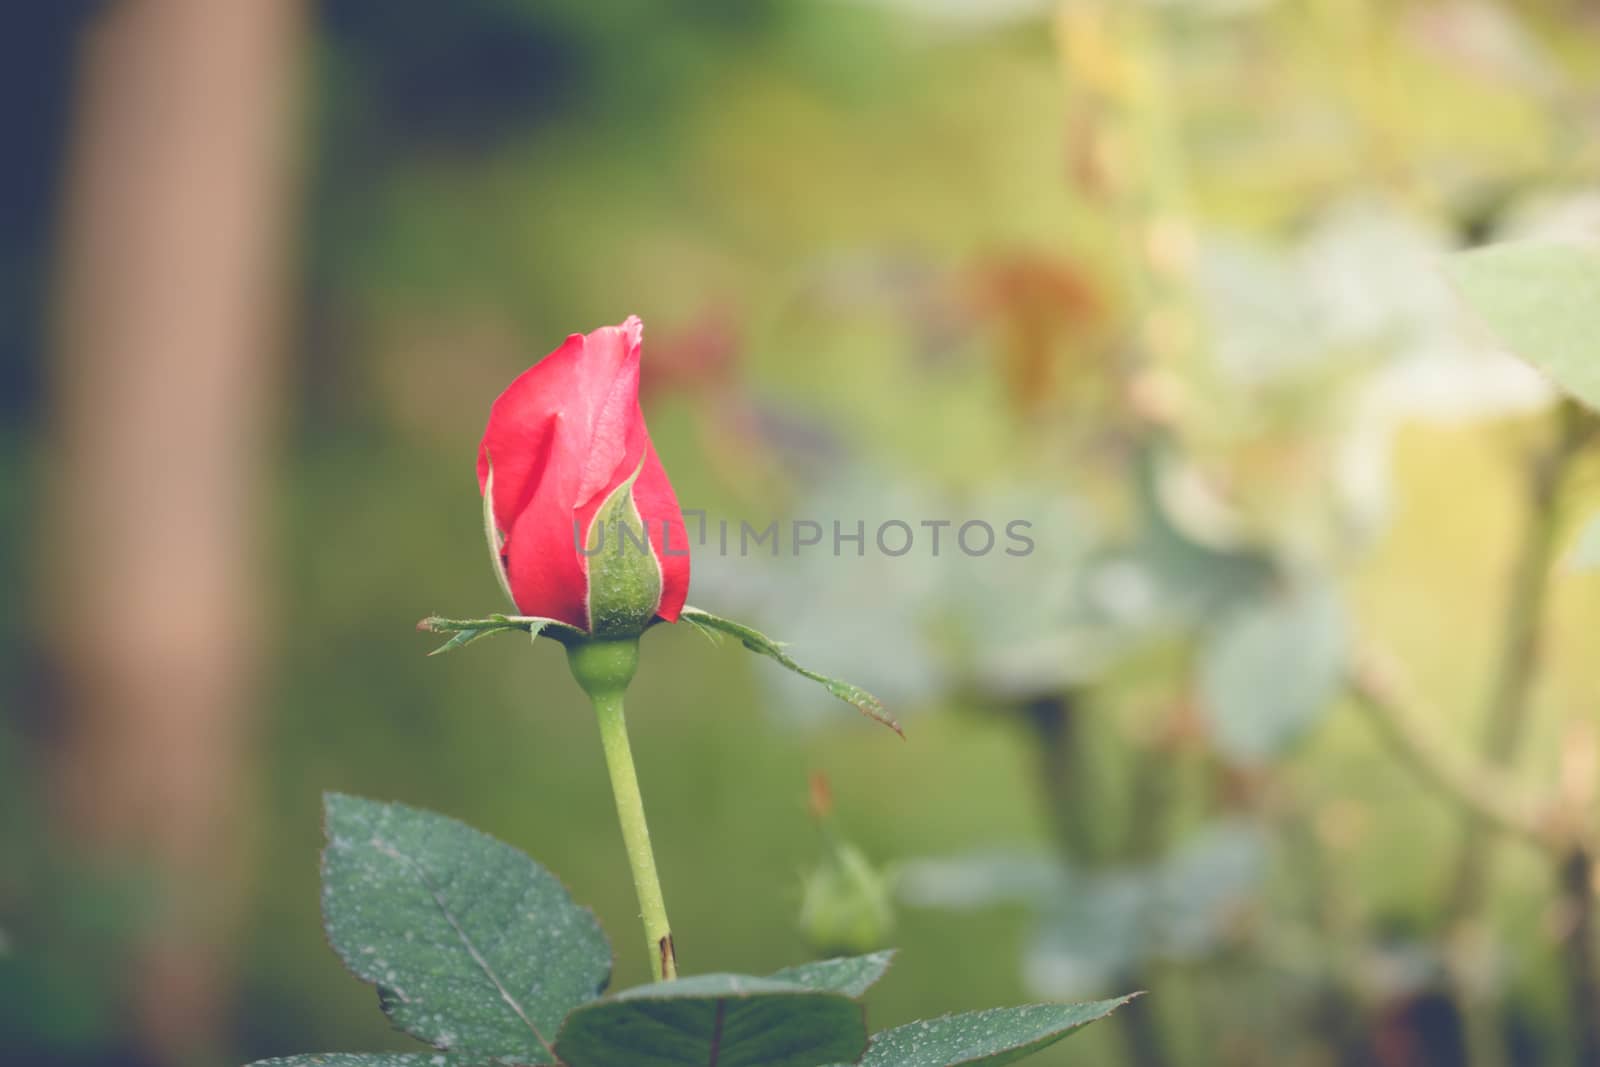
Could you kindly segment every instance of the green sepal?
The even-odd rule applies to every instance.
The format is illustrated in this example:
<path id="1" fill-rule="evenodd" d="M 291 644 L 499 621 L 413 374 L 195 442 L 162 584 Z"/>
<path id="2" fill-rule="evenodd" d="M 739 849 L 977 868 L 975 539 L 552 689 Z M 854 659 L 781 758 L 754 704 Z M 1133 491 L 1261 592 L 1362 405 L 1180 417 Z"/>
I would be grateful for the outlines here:
<path id="1" fill-rule="evenodd" d="M 585 537 L 598 528 L 602 544 L 592 551 L 586 539 L 584 549 L 595 553 L 587 557 L 589 619 L 591 635 L 600 639 L 637 637 L 655 621 L 662 594 L 662 571 L 643 519 L 633 498 L 633 488 L 643 466 L 643 460 L 628 479 L 617 486 L 594 516 Z"/>
<path id="2" fill-rule="evenodd" d="M 580 629 L 558 620 L 540 617 L 494 614 L 484 618 L 472 619 L 458 619 L 430 616 L 418 621 L 418 632 L 449 633 L 452 637 L 428 655 L 436 655 L 457 649 L 491 634 L 510 631 L 522 631 L 535 638 L 545 633 L 564 642 L 585 639 L 589 636 Z"/>
<path id="3" fill-rule="evenodd" d="M 783 650 L 783 645 L 749 626 L 685 605 L 679 617 L 704 634 L 722 633 L 735 637 L 749 650 L 768 657 L 795 673 L 820 684 L 836 697 L 854 707 L 863 714 L 904 737 L 904 732 L 898 722 L 888 715 L 881 701 L 871 693 L 854 685 L 826 676 L 800 665 Z"/>

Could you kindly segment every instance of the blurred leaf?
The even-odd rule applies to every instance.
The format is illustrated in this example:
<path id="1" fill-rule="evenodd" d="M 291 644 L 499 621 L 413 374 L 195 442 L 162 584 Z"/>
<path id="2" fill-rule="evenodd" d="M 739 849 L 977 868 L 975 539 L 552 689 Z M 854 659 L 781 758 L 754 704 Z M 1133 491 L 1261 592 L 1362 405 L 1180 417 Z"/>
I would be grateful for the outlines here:
<path id="1" fill-rule="evenodd" d="M 1276 404 L 1262 402 L 1261 387 L 1308 389 L 1310 410 L 1325 409 L 1341 384 L 1349 383 L 1361 393 L 1363 418 L 1457 421 L 1490 418 L 1542 409 L 1550 403 L 1548 385 L 1524 364 L 1461 337 L 1459 301 L 1436 267 L 1454 244 L 1446 229 L 1378 201 L 1353 197 L 1322 211 L 1307 235 L 1290 248 L 1232 233 L 1207 236 L 1198 263 L 1198 282 L 1217 336 L 1215 361 L 1225 386 L 1216 412 L 1206 418 L 1225 421 L 1218 431 L 1235 432 L 1238 424 L 1273 417 L 1291 393 L 1275 393 Z"/>
<path id="2" fill-rule="evenodd" d="M 1192 621 L 1209 619 L 1215 612 L 1246 597 L 1252 596 L 1270 580 L 1274 568 L 1269 557 L 1243 545 L 1215 545 L 1199 539 L 1190 528 L 1182 525 L 1170 499 L 1161 492 L 1167 457 L 1158 447 L 1150 447 L 1142 453 L 1135 467 L 1136 495 L 1145 522 L 1137 554 L 1151 572 L 1171 610 Z"/>
<path id="3" fill-rule="evenodd" d="M 1215 325 L 1214 362 L 1231 386 L 1245 389 L 1302 375 L 1329 358 L 1331 326 L 1319 317 L 1315 291 L 1304 265 L 1293 257 L 1291 250 L 1229 234 L 1206 235 L 1197 264 L 1196 285 Z"/>
<path id="4" fill-rule="evenodd" d="M 849 996 L 783 981 L 735 975 L 713 974 L 679 979 L 631 989 L 574 1010 L 561 1029 L 557 1047 L 562 1063 L 570 1067 L 698 1067 L 712 1062 L 722 1067 L 816 1067 L 837 1062 L 856 1062 L 867 1045 L 863 1008 Z"/>
<path id="5" fill-rule="evenodd" d="M 323 859 L 323 907 L 329 942 L 355 975 L 378 985 L 382 1008 L 399 1028 L 438 1047 L 521 1064 L 552 1064 L 551 1040 L 568 1011 L 596 997 L 610 979 L 611 949 L 591 912 L 576 905 L 554 876 L 522 853 L 447 817 L 397 804 L 386 804 L 330 793 L 325 800 L 328 844 Z"/>
<path id="6" fill-rule="evenodd" d="M 1000 854 L 913 861 L 904 866 L 900 881 L 901 898 L 915 906 L 960 909 L 1030 903 L 1040 911 L 1039 928 L 1030 943 L 1024 967 L 1028 987 L 1042 995 L 1066 999 L 1102 992 L 1148 959 L 1183 961 L 1201 958 L 1226 939 L 1236 918 L 1266 877 L 1266 840 L 1259 828 L 1245 822 L 1223 821 L 1211 825 L 1156 862 L 1119 869 L 1079 872 L 1044 854 Z"/>
<path id="7" fill-rule="evenodd" d="M 1527 242 L 1502 244 L 1455 257 L 1448 272 L 1470 305 L 1511 350 L 1536 365 L 1568 393 L 1591 407 L 1600 407 L 1600 358 L 1595 350 L 1600 333 L 1600 248 L 1587 245 Z"/>
<path id="8" fill-rule="evenodd" d="M 1134 998 L 1129 996 L 1112 1000 L 1070 1005 L 1043 1004 L 985 1010 L 915 1022 L 876 1035 L 860 1067 L 955 1067 L 959 1065 L 1000 1065 L 1014 1062 L 1055 1043 L 1089 1023 L 1105 1017 Z"/>
<path id="9" fill-rule="evenodd" d="M 1151 445 L 1141 452 L 1133 467 L 1133 493 L 1142 524 L 1133 546 L 1105 555 L 1090 580 L 1091 594 L 1108 620 L 1131 630 L 1158 631 L 1202 625 L 1233 605 L 1258 594 L 1271 581 L 1275 568 L 1271 557 L 1249 545 L 1211 545 L 1178 522 L 1178 516 L 1161 491 L 1167 445 Z"/>
<path id="10" fill-rule="evenodd" d="M 938 586 L 938 612 L 947 617 L 952 649 L 947 658 L 958 663 L 963 683 L 989 698 L 1025 699 L 1098 678 L 1124 650 L 1129 636 L 1119 627 L 1109 624 L 1085 589 L 1101 545 L 1097 518 L 1087 502 L 1063 494 L 1058 487 L 1034 484 L 1016 486 L 978 496 L 968 508 L 973 515 L 1026 516 L 1027 527 L 1014 527 L 1015 519 L 1005 523 L 1007 539 L 1026 536 L 1031 544 L 1024 549 L 1017 540 L 1012 549 L 1022 554 L 967 557 L 957 552 L 944 564 Z"/>
<path id="11" fill-rule="evenodd" d="M 895 955 L 894 949 L 858 956 L 837 958 L 806 963 L 783 969 L 770 976 L 772 980 L 791 983 L 813 989 L 843 993 L 848 996 L 859 997 L 886 973 Z"/>
<path id="12" fill-rule="evenodd" d="M 1305 734 L 1331 705 L 1341 683 L 1346 647 L 1346 624 L 1343 606 L 1334 588 L 1320 581 L 1307 581 L 1237 610 L 1224 623 L 1205 648 L 1200 669 L 1201 704 L 1217 749 L 1231 762 L 1256 765 L 1278 755 Z"/>
<path id="13" fill-rule="evenodd" d="M 1215 361 L 1224 381 L 1235 389 L 1224 401 L 1243 396 L 1253 403 L 1252 389 L 1301 382 L 1326 391 L 1335 370 L 1357 370 L 1375 358 L 1398 361 L 1460 348 L 1456 302 L 1434 266 L 1453 247 L 1447 229 L 1378 201 L 1358 197 L 1336 202 L 1319 212 L 1308 232 L 1291 246 L 1233 233 L 1207 235 L 1198 264 L 1198 283 L 1217 333 Z M 1253 417 L 1255 412 L 1235 410 L 1226 415 Z"/>
<path id="14" fill-rule="evenodd" d="M 1568 562 L 1570 567 L 1575 570 L 1589 570 L 1600 569 L 1600 513 L 1595 513 L 1587 522 L 1578 536 Z"/>
<path id="15" fill-rule="evenodd" d="M 1434 269 L 1440 255 L 1450 251 L 1454 239 L 1446 228 L 1416 213 L 1406 213 L 1380 199 L 1360 196 L 1340 201 L 1325 210 L 1295 253 L 1296 264 L 1306 284 L 1315 324 L 1312 328 L 1323 344 L 1352 354 L 1369 348 L 1402 357 L 1451 341 L 1457 319 L 1451 294 Z"/>
<path id="16" fill-rule="evenodd" d="M 1050 0 L 875 0 L 880 4 L 912 14 L 975 28 L 1041 19 L 1050 11 Z"/>
<path id="17" fill-rule="evenodd" d="M 898 885 L 900 898 L 913 906 L 957 910 L 963 910 L 1010 904 L 1040 904 L 1066 891 L 1067 875 L 1058 858 L 1040 853 L 1010 853 L 994 852 L 948 858 L 918 859 L 905 864 L 901 869 Z"/>
<path id="18" fill-rule="evenodd" d="M 1147 958 L 1157 957 L 1162 939 L 1158 925 L 1163 919 L 1154 906 L 1159 893 L 1159 868 L 1144 867 L 1075 876 L 1061 894 L 1048 903 L 1024 954 L 1023 969 L 1027 988 L 1035 994 L 1066 999 L 1106 992 Z"/>
<path id="19" fill-rule="evenodd" d="M 1153 864 L 1119 870 L 1088 873 L 1074 877 L 1050 903 L 1024 962 L 1028 987 L 1041 995 L 1065 998 L 1090 995 L 1122 981 L 1125 974 L 1148 961 L 1191 961 L 1203 958 L 1223 942 L 1266 875 L 1266 841 L 1262 832 L 1251 824 L 1230 821 L 1214 824 Z"/>
<path id="20" fill-rule="evenodd" d="M 1162 862 L 1153 905 L 1160 934 L 1159 955 L 1170 960 L 1194 960 L 1212 951 L 1230 933 L 1229 929 L 1253 893 L 1263 884 L 1267 875 L 1268 843 L 1265 833 L 1254 824 L 1238 820 L 1218 822 L 1181 845 Z"/>

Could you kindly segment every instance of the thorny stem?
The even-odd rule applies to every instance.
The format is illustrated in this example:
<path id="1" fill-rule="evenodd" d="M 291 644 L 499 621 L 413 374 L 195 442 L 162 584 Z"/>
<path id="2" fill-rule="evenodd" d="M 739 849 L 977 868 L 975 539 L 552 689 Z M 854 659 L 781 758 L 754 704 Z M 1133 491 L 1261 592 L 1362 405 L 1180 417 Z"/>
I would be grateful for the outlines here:
<path id="1" fill-rule="evenodd" d="M 1063 694 L 1040 696 L 1022 703 L 1019 710 L 1034 736 L 1039 756 L 1037 767 L 1039 785 L 1051 820 L 1055 823 L 1058 851 L 1072 869 L 1093 869 L 1100 856 L 1091 828 L 1080 816 L 1092 807 L 1087 800 L 1095 791 L 1081 771 L 1093 761 L 1082 758 L 1085 741 L 1081 694 L 1070 690 Z M 1138 1012 L 1119 1011 L 1128 1060 L 1135 1067 L 1167 1067 L 1170 1062 L 1158 1020 L 1137 1000 L 1127 1008 L 1138 1008 Z M 1118 976 L 1135 987 L 1145 984 L 1137 970 Z M 1159 768 L 1142 762 L 1139 776 L 1160 772 Z M 1140 784 L 1134 784 L 1134 793 L 1141 794 Z"/>
<path id="2" fill-rule="evenodd" d="M 1559 435 L 1546 452 L 1534 461 L 1528 484 L 1528 520 L 1513 572 L 1497 672 L 1487 711 L 1481 755 L 1487 765 L 1503 769 L 1512 765 L 1520 751 L 1528 717 L 1529 695 L 1537 670 L 1544 629 L 1543 621 L 1561 516 L 1560 492 L 1574 459 L 1593 433 L 1588 414 L 1567 403 L 1561 410 Z M 1453 923 L 1468 922 L 1481 907 L 1485 876 L 1490 860 L 1490 845 L 1483 819 L 1470 815 L 1451 886 L 1446 918 Z"/>
<path id="3" fill-rule="evenodd" d="M 1079 130 L 1080 190 L 1103 200 L 1110 216 L 1133 238 L 1118 244 L 1131 250 L 1124 267 L 1137 310 L 1134 355 L 1124 369 L 1123 382 L 1141 425 L 1161 423 L 1168 414 L 1152 385 L 1193 358 L 1202 329 L 1190 273 L 1193 237 L 1187 202 L 1180 103 L 1165 80 L 1163 27 L 1139 5 L 1094 0 L 1059 5 L 1056 27 L 1061 66 L 1072 78 L 1073 110 Z M 1151 1007 L 1137 1001 L 1116 1017 L 1126 1039 L 1129 1061 L 1137 1067 L 1165 1067 L 1173 1061 L 1162 1028 Z M 1146 776 L 1168 772 L 1148 762 L 1140 767 L 1132 801 L 1161 808 L 1168 798 Z M 1157 848 L 1161 843 L 1153 837 L 1139 846 Z M 1119 62 L 1105 62 L 1102 57 L 1115 53 Z"/>
<path id="4" fill-rule="evenodd" d="M 1126 860 L 1135 863 L 1151 863 L 1165 847 L 1164 832 L 1172 802 L 1175 771 L 1169 754 L 1158 742 L 1137 753 L 1129 785 L 1129 821 Z M 1124 1036 L 1130 1062 L 1137 1067 L 1168 1067 L 1174 1062 L 1165 1031 L 1153 1006 L 1137 1001 L 1128 1006 L 1138 1008 L 1124 1023 Z M 1147 979 L 1150 960 L 1136 966 L 1124 976 L 1131 988 L 1151 987 Z M 1141 921 L 1150 921 L 1150 916 L 1144 916 Z"/>
<path id="5" fill-rule="evenodd" d="M 653 975 L 656 981 L 677 978 L 675 949 L 651 844 L 643 803 L 629 742 L 622 698 L 637 663 L 637 640 L 576 642 L 568 646 L 569 663 L 576 678 L 591 698 L 595 710 L 627 855 L 637 895 Z"/>
<path id="6" fill-rule="evenodd" d="M 1314 1003 L 1314 1017 L 1331 1036 L 1332 1062 L 1339 1064 L 1363 1063 L 1362 1005 L 1352 991 L 1358 988 L 1359 939 L 1354 936 L 1352 907 L 1343 865 L 1330 855 L 1318 825 L 1318 815 L 1290 790 L 1286 790 L 1290 799 L 1283 826 L 1294 866 L 1301 874 L 1306 906 L 1329 961 L 1330 980 L 1321 988 Z"/>
<path id="7" fill-rule="evenodd" d="M 1556 439 L 1533 462 L 1527 484 L 1527 523 L 1513 570 L 1497 670 L 1488 706 L 1481 755 L 1486 766 L 1500 771 L 1511 767 L 1519 754 L 1528 717 L 1529 697 L 1538 668 L 1549 582 L 1561 520 L 1560 495 L 1575 460 L 1597 429 L 1594 417 L 1574 402 L 1566 400 L 1559 409 Z M 1467 815 L 1461 846 L 1447 893 L 1445 919 L 1457 999 L 1467 1026 L 1469 1061 L 1482 1067 L 1493 1067 L 1505 1061 L 1505 1048 L 1493 1014 L 1474 1002 L 1477 918 L 1485 902 L 1493 845 L 1489 825 L 1475 809 Z"/>

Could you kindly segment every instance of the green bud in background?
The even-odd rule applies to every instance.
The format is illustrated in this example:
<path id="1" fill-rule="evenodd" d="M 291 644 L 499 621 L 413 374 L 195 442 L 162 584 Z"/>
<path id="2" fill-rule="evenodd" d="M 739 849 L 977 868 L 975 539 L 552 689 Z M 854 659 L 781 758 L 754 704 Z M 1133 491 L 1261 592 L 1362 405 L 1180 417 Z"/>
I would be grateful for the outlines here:
<path id="1" fill-rule="evenodd" d="M 893 876 L 876 868 L 859 848 L 841 838 L 833 827 L 831 794 L 825 776 L 814 773 L 811 782 L 811 809 L 822 837 L 823 855 L 817 866 L 805 877 L 799 923 L 808 945 L 819 956 L 864 954 L 885 945 L 895 926 L 896 918 L 893 903 Z"/>

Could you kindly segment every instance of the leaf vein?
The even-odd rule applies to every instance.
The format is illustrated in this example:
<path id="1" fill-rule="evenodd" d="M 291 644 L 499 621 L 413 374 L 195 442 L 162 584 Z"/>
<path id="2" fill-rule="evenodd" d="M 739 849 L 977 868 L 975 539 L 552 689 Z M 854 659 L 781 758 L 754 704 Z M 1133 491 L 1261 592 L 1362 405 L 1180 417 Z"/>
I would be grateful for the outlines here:
<path id="1" fill-rule="evenodd" d="M 471 958 L 485 976 L 494 986 L 505 1003 L 527 1027 L 554 1063 L 559 1063 L 553 1047 L 529 1017 L 523 1007 L 511 994 L 504 983 L 452 912 L 440 890 L 436 888 L 422 865 L 381 838 L 374 838 L 373 845 L 380 852 L 400 862 L 412 870 L 417 879 L 429 894 Z"/>

